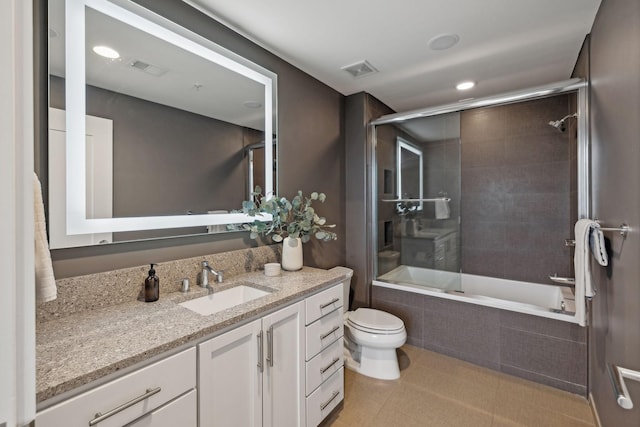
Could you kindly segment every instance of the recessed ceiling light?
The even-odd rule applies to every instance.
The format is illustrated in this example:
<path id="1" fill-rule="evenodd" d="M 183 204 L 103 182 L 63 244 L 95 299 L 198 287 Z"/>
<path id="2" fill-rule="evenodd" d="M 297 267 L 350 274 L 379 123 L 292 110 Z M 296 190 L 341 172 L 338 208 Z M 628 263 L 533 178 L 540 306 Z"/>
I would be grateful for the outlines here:
<path id="1" fill-rule="evenodd" d="M 246 101 L 242 103 L 245 107 L 255 109 L 262 107 L 262 103 L 261 103 L 257 101 Z"/>
<path id="2" fill-rule="evenodd" d="M 472 88 L 475 86 L 475 82 L 471 81 L 464 81 L 457 84 L 456 87 L 457 90 L 467 90 Z"/>
<path id="3" fill-rule="evenodd" d="M 111 59 L 116 59 L 120 57 L 119 53 L 115 50 L 109 47 L 105 46 L 94 46 L 93 49 L 94 53 L 95 53 L 101 56 Z"/>
<path id="4" fill-rule="evenodd" d="M 450 48 L 457 44 L 460 40 L 460 36 L 456 34 L 450 33 L 445 34 L 441 34 L 431 38 L 428 42 L 429 47 L 433 50 L 445 50 Z"/>

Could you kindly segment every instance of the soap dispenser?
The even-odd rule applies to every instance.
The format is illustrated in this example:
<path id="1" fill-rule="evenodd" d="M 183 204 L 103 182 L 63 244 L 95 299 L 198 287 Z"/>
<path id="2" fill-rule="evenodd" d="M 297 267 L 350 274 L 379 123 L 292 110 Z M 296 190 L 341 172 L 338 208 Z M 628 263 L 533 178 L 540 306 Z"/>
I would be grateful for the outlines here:
<path id="1" fill-rule="evenodd" d="M 152 263 L 149 271 L 148 276 L 145 281 L 144 294 L 144 302 L 153 302 L 159 300 L 159 279 L 156 275 L 154 268 L 155 263 Z"/>

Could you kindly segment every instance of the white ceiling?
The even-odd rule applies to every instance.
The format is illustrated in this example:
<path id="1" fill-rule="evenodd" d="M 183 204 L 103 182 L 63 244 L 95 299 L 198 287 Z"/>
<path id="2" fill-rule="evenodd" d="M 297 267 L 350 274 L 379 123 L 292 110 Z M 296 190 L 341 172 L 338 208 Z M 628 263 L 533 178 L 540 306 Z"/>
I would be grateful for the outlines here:
<path id="1" fill-rule="evenodd" d="M 314 2 L 295 0 L 183 0 L 207 11 L 221 21 L 346 96 L 361 91 L 368 92 L 399 112 L 448 103 L 471 97 L 477 98 L 566 79 L 570 76 L 585 36 L 589 33 L 601 0 L 399 0 L 393 1 L 349 0 L 326 0 Z M 434 51 L 429 49 L 428 40 L 442 33 L 454 33 L 460 35 L 460 42 L 450 50 Z M 358 78 L 353 77 L 341 68 L 362 60 L 368 60 L 380 72 Z M 460 93 L 454 87 L 460 80 L 476 80 L 476 88 Z"/>

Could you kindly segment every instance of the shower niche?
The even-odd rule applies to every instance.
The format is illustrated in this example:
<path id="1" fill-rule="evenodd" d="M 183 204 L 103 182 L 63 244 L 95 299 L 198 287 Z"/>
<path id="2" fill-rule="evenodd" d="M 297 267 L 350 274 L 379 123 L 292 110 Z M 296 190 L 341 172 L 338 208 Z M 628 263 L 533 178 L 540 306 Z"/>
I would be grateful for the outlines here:
<path id="1" fill-rule="evenodd" d="M 579 179 L 578 96 L 579 82 L 569 80 L 569 84 L 550 90 L 484 99 L 463 106 L 453 105 L 416 112 L 385 116 L 372 123 L 375 142 L 375 188 L 372 192 L 377 208 L 377 265 L 373 277 L 379 277 L 399 266 L 416 267 L 439 271 L 456 272 L 538 283 L 549 283 L 548 275 L 572 276 L 572 250 L 564 244 L 564 239 L 573 239 L 573 225 L 579 217 Z M 395 178 L 394 186 L 389 185 L 390 170 Z"/>

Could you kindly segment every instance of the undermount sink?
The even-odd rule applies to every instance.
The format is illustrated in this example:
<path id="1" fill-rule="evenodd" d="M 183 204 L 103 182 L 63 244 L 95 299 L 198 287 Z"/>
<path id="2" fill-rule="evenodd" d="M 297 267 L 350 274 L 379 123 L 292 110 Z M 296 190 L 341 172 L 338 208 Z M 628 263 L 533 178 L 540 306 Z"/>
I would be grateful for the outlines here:
<path id="1" fill-rule="evenodd" d="M 211 294 L 181 303 L 180 305 L 197 313 L 203 315 L 208 315 L 245 303 L 270 294 L 271 292 L 245 285 L 240 285 L 232 288 L 217 292 L 215 291 Z"/>

